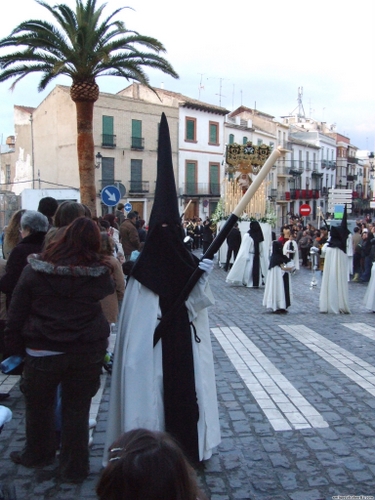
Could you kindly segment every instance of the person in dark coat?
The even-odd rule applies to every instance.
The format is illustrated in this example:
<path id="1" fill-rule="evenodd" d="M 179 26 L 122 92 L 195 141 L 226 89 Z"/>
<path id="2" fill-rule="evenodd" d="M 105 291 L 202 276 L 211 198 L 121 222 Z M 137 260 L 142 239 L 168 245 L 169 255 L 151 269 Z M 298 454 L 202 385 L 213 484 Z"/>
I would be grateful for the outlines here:
<path id="1" fill-rule="evenodd" d="M 239 249 L 241 245 L 241 240 L 242 240 L 240 231 L 237 222 L 229 233 L 226 240 L 227 242 L 228 248 L 225 267 L 224 265 L 224 270 L 228 272 L 229 268 L 230 260 L 233 254 L 235 260 L 237 256 Z"/>
<path id="2" fill-rule="evenodd" d="M 112 268 L 107 258 L 100 254 L 100 232 L 96 222 L 81 216 L 68 226 L 61 237 L 51 242 L 41 255 L 30 255 L 28 259 L 29 264 L 25 267 L 14 291 L 7 317 L 5 333 L 5 345 L 10 354 L 25 356 L 25 364 L 20 386 L 26 400 L 26 442 L 22 451 L 12 451 L 10 457 L 13 462 L 28 467 L 41 467 L 52 463 L 56 453 L 55 418 L 54 412 L 57 387 L 61 384 L 62 418 L 60 461 L 60 476 L 63 481 L 76 483 L 84 481 L 89 472 L 89 413 L 92 398 L 100 387 L 100 376 L 107 345 L 110 328 L 102 309 L 100 301 L 106 296 L 114 292 L 114 283 L 110 275 Z"/>
<path id="3" fill-rule="evenodd" d="M 211 228 L 211 221 L 208 219 L 203 222 L 202 236 L 203 254 L 206 252 L 213 240 L 213 232 Z"/>
<path id="4" fill-rule="evenodd" d="M 49 223 L 47 217 L 41 213 L 36 211 L 27 210 L 21 217 L 21 235 L 22 239 L 11 252 L 7 262 L 5 275 L 0 278 L 0 291 L 6 294 L 6 305 L 8 310 L 12 295 L 23 269 L 27 264 L 27 258 L 30 254 L 37 253 L 41 251 L 46 233 L 49 227 Z"/>

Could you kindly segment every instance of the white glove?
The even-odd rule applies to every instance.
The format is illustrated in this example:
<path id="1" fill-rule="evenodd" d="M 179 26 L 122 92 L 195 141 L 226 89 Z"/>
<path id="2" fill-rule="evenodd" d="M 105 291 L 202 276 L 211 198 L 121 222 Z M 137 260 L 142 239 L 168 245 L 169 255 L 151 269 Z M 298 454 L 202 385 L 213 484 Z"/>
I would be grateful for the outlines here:
<path id="1" fill-rule="evenodd" d="M 198 267 L 202 270 L 209 274 L 212 272 L 214 266 L 214 262 L 212 260 L 208 259 L 202 259 L 204 260 L 200 261 Z"/>

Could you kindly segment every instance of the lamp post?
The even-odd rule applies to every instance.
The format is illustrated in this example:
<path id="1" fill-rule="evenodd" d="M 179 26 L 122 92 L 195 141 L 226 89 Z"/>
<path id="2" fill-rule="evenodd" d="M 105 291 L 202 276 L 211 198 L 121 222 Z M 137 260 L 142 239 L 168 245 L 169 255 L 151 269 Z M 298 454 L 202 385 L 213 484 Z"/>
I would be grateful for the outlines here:
<path id="1" fill-rule="evenodd" d="M 96 159 L 95 167 L 96 169 L 100 169 L 102 165 L 102 160 L 103 158 L 101 153 L 99 152 L 98 152 L 95 157 Z"/>

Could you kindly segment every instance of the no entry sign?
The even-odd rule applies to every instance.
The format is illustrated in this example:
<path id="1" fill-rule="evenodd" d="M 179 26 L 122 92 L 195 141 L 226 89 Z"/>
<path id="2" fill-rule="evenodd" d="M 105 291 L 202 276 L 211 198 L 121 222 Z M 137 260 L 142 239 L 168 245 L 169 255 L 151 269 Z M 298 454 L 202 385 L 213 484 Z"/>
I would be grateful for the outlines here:
<path id="1" fill-rule="evenodd" d="M 302 204 L 299 209 L 299 211 L 300 215 L 305 216 L 306 216 L 310 215 L 311 211 L 311 207 L 307 204 Z"/>

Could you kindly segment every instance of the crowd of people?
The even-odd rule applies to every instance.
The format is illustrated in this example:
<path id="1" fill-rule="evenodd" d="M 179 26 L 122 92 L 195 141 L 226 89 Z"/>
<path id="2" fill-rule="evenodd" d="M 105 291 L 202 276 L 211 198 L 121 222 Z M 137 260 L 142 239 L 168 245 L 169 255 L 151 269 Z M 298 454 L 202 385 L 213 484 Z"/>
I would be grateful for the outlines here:
<path id="1" fill-rule="evenodd" d="M 233 252 L 231 237 L 236 228 L 233 229 L 227 239 L 228 251 L 223 269 L 228 272 L 226 282 L 232 285 L 256 288 L 265 287 L 263 305 L 277 313 L 284 313 L 291 304 L 292 293 L 290 276 L 302 267 L 309 268 L 322 273 L 322 281 L 320 295 L 320 312 L 341 313 L 350 313 L 348 301 L 348 281 L 368 284 L 365 300 L 367 308 L 375 311 L 375 303 L 372 299 L 375 291 L 375 225 L 369 217 L 356 220 L 353 232 L 349 231 L 346 210 L 341 224 L 333 223 L 329 227 L 325 224 L 318 228 L 309 223 L 305 225 L 295 217 L 282 227 L 278 238 L 273 231 L 271 236 L 266 233 L 271 232 L 269 225 L 251 221 L 249 230 L 237 243 L 237 250 Z"/>

